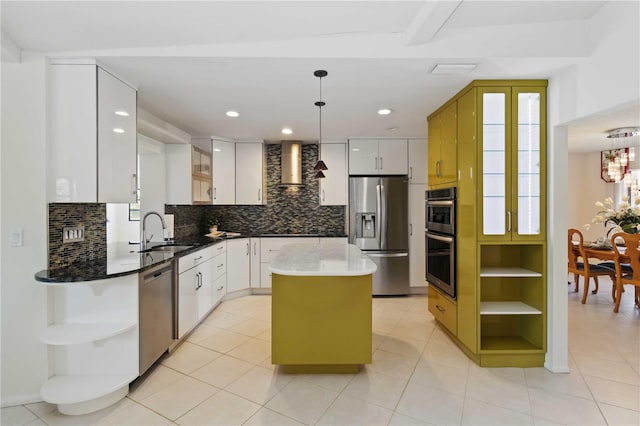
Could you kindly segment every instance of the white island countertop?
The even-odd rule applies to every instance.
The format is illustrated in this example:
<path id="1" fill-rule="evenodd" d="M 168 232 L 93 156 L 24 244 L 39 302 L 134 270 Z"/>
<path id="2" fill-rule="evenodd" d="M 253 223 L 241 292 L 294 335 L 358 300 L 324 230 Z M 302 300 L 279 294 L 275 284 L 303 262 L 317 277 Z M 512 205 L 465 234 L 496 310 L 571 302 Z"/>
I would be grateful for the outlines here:
<path id="1" fill-rule="evenodd" d="M 357 276 L 373 274 L 377 268 L 374 262 L 355 245 L 334 243 L 335 244 L 290 244 L 283 246 L 281 250 L 270 265 L 271 272 L 282 275 L 297 276 Z"/>

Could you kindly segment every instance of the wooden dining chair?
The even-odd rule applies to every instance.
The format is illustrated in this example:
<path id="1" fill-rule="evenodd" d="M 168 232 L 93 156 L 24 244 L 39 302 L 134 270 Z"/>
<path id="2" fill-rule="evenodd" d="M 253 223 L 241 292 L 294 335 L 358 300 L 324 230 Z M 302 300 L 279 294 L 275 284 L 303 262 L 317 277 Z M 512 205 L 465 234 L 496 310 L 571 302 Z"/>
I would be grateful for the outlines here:
<path id="1" fill-rule="evenodd" d="M 599 288 L 598 276 L 606 275 L 610 277 L 615 287 L 615 266 L 610 263 L 601 265 L 599 264 L 590 264 L 584 249 L 584 242 L 582 233 L 576 229 L 572 228 L 568 230 L 568 272 L 574 274 L 575 286 L 575 292 L 579 292 L 579 280 L 580 276 L 584 276 L 584 289 L 581 303 L 585 305 L 589 288 L 590 279 L 593 278 L 595 283 L 595 288 L 591 293 L 596 294 Z M 577 260 L 582 257 L 582 261 Z"/>
<path id="2" fill-rule="evenodd" d="M 612 244 L 616 255 L 615 260 L 616 274 L 617 278 L 615 282 L 615 298 L 614 313 L 618 312 L 623 291 L 624 293 L 623 285 L 628 284 L 633 285 L 635 289 L 634 294 L 634 300 L 636 307 L 640 308 L 640 234 L 616 233 L 611 238 Z M 618 238 L 624 241 L 624 257 L 628 259 L 629 263 L 625 265 L 622 261 L 622 254 L 617 246 L 614 242 Z"/>

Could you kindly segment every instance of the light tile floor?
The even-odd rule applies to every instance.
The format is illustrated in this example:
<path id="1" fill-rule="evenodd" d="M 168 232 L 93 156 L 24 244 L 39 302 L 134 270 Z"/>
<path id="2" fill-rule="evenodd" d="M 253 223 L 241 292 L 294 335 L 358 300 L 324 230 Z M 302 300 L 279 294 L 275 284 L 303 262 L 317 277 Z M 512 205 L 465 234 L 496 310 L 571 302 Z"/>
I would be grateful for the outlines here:
<path id="1" fill-rule="evenodd" d="M 39 403 L 1 409 L 1 425 L 313 425 L 634 425 L 640 425 L 640 311 L 632 306 L 632 288 L 624 294 L 620 312 L 614 315 L 610 298 L 611 282 L 603 277 L 598 295 L 589 294 L 586 306 L 580 303 L 580 295 L 569 286 L 569 324 L 570 374 L 553 374 L 542 368 L 480 368 L 468 360 L 441 330 L 427 310 L 426 296 L 373 299 L 373 362 L 356 375 L 284 375 L 270 363 L 270 296 L 247 296 L 224 302 L 170 355 L 166 356 L 144 377 L 135 382 L 128 397 L 109 408 L 84 416 L 62 416 L 51 404 Z"/>

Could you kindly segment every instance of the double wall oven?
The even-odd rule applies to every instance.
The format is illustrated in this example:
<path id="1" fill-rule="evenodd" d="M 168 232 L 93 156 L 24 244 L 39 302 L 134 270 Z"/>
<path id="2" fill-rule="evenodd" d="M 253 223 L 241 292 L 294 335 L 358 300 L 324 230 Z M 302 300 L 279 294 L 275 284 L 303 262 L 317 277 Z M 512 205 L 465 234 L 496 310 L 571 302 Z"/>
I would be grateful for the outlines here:
<path id="1" fill-rule="evenodd" d="M 455 235 L 456 213 L 456 187 L 425 191 L 425 242 L 426 264 L 426 278 L 429 283 L 455 299 L 456 295 L 456 276 L 455 272 L 456 264 L 456 239 Z"/>

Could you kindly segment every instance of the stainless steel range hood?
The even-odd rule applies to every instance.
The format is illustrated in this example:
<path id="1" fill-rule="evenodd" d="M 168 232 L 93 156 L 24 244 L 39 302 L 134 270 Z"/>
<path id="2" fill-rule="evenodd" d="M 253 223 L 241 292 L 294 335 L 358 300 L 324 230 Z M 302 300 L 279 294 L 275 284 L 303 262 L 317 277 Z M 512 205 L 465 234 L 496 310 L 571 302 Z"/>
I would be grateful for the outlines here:
<path id="1" fill-rule="evenodd" d="M 281 181 L 280 186 L 303 186 L 302 177 L 302 143 L 299 141 L 281 141 Z"/>

